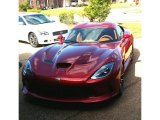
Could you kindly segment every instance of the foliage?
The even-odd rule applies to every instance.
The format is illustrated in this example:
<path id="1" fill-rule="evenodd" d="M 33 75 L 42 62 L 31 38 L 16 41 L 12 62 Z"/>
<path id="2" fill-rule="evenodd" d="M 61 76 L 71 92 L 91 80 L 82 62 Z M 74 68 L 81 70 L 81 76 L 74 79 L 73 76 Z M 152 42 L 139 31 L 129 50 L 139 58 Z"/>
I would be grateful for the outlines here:
<path id="1" fill-rule="evenodd" d="M 61 22 L 67 24 L 73 24 L 74 22 L 74 16 L 73 12 L 64 12 L 60 14 L 59 17 Z"/>
<path id="2" fill-rule="evenodd" d="M 42 13 L 48 16 L 58 16 L 61 22 L 65 23 L 66 24 L 74 24 L 74 14 L 76 14 L 80 16 L 84 16 L 83 8 L 78 8 L 74 9 L 73 7 L 73 9 L 69 8 L 58 8 L 54 9 L 43 10 L 39 13 Z"/>
<path id="3" fill-rule="evenodd" d="M 87 4 L 83 3 L 81 4 L 77 4 L 76 7 L 80 7 L 89 6 Z"/>
<path id="4" fill-rule="evenodd" d="M 110 12 L 110 7 L 112 2 L 110 1 L 112 0 L 90 0 L 89 3 L 89 5 L 85 7 L 84 11 L 86 16 L 88 17 L 91 22 L 95 21 L 96 19 L 100 22 L 104 21 Z"/>
<path id="5" fill-rule="evenodd" d="M 19 10 L 22 11 L 28 11 L 26 10 L 30 8 L 30 5 L 28 1 L 29 0 L 27 0 L 23 1 L 23 2 L 19 4 Z"/>

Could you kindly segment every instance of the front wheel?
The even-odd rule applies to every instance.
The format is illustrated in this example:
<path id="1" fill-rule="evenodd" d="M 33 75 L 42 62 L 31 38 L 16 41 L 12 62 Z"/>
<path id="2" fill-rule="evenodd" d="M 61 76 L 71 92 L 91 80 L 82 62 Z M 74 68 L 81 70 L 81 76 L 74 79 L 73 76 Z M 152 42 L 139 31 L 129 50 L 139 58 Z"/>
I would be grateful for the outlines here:
<path id="1" fill-rule="evenodd" d="M 124 76 L 124 69 L 123 64 L 120 71 L 120 75 L 121 74 L 119 85 L 119 92 L 117 96 L 119 97 L 122 96 L 124 87 L 124 78 L 123 80 Z"/>
<path id="2" fill-rule="evenodd" d="M 36 47 L 38 47 L 38 44 L 39 46 L 38 40 L 35 34 L 36 33 L 30 33 L 29 36 L 29 44 L 30 42 L 31 46 Z"/>
<path id="3" fill-rule="evenodd" d="M 131 57 L 131 61 L 133 61 L 134 51 L 134 47 L 132 42 L 132 48 Z"/>

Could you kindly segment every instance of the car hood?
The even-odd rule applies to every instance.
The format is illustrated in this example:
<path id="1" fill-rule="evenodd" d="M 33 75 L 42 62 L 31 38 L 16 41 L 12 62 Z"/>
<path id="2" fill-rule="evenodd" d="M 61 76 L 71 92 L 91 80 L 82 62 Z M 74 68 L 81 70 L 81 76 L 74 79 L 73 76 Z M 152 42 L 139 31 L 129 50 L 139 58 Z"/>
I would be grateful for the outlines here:
<path id="1" fill-rule="evenodd" d="M 75 43 L 73 44 L 54 45 L 45 48 L 36 53 L 35 55 L 31 57 L 32 65 L 33 72 L 38 76 L 50 78 L 51 79 L 55 78 L 68 81 L 86 81 L 90 76 L 91 78 L 92 74 L 110 59 L 113 59 L 109 57 L 111 55 L 118 43 L 109 45 L 108 44 L 104 45 L 98 44 L 89 44 L 79 43 Z"/>
<path id="2" fill-rule="evenodd" d="M 48 31 L 48 32 L 53 32 L 53 31 L 67 30 L 68 29 L 68 26 L 67 25 L 59 22 L 53 22 L 53 23 L 44 23 L 44 24 L 38 24 L 38 25 L 34 25 L 34 26 L 38 31 Z M 33 26 L 33 25 L 32 26 Z"/>

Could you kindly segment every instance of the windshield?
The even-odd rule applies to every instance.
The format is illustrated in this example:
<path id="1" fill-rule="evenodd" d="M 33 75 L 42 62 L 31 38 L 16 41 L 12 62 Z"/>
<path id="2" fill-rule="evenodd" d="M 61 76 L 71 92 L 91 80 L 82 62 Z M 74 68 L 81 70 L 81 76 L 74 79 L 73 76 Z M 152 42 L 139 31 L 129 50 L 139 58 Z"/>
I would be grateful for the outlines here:
<path id="1" fill-rule="evenodd" d="M 47 18 L 48 17 L 42 14 L 35 14 L 33 15 L 27 15 L 23 17 L 26 19 L 26 20 L 28 24 L 37 25 L 37 24 L 50 23 L 51 21 Z"/>
<path id="2" fill-rule="evenodd" d="M 117 35 L 115 29 L 111 28 L 73 28 L 70 32 L 66 38 L 65 42 L 67 43 L 68 42 L 104 42 L 113 41 L 117 40 Z"/>

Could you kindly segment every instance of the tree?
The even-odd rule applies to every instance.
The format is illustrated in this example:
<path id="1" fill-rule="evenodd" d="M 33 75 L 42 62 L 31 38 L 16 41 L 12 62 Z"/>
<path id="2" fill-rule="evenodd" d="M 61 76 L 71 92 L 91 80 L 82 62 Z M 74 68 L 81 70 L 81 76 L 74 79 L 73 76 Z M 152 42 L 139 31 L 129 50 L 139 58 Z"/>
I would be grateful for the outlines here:
<path id="1" fill-rule="evenodd" d="M 84 8 L 85 15 L 88 17 L 91 22 L 95 21 L 96 19 L 100 22 L 104 21 L 110 12 L 110 5 L 112 4 L 112 0 L 89 0 L 89 5 Z"/>

